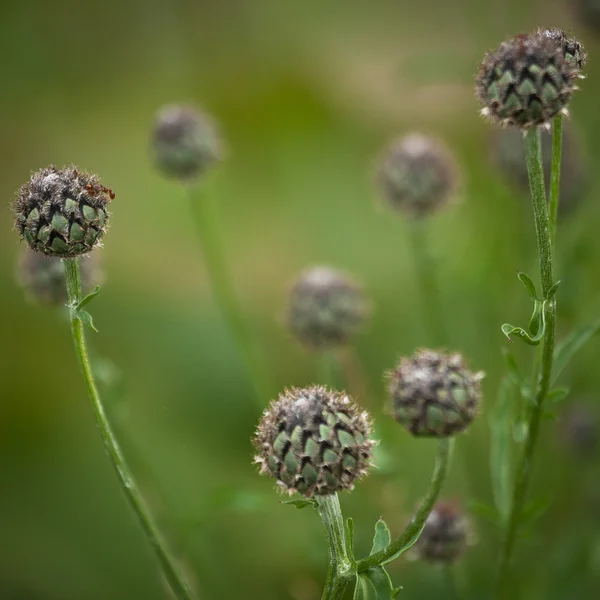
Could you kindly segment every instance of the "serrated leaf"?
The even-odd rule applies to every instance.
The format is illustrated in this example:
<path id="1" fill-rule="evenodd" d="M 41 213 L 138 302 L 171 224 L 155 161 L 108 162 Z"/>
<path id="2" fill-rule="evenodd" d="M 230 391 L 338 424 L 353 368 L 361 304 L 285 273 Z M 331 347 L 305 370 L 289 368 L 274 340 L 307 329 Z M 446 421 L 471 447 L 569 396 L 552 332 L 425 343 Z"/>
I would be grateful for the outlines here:
<path id="1" fill-rule="evenodd" d="M 84 310 L 76 309 L 75 312 L 75 316 L 85 325 L 91 328 L 93 331 L 98 332 L 98 331 L 94 324 L 91 314 Z"/>
<path id="2" fill-rule="evenodd" d="M 380 551 L 385 549 L 391 542 L 391 534 L 384 520 L 381 517 L 377 522 L 375 526 L 375 532 L 373 540 L 372 548 L 370 552 L 370 556 Z"/>
<path id="3" fill-rule="evenodd" d="M 517 275 L 519 279 L 525 288 L 529 296 L 533 300 L 539 300 L 534 282 L 532 280 L 528 275 L 522 272 L 518 272 Z"/>
<path id="4" fill-rule="evenodd" d="M 88 294 L 77 304 L 75 308 L 78 310 L 82 309 L 82 308 L 88 304 L 97 296 L 100 291 L 100 286 L 96 286 L 93 291 L 92 291 Z"/>
<path id="5" fill-rule="evenodd" d="M 571 389 L 564 387 L 554 388 L 548 393 L 547 400 L 548 403 L 555 404 L 563 400 L 569 393 Z"/>
<path id="6" fill-rule="evenodd" d="M 296 499 L 279 502 L 283 504 L 295 506 L 298 509 L 303 509 L 309 507 L 317 509 L 317 504 L 315 500 L 310 498 L 308 499 Z"/>
<path id="7" fill-rule="evenodd" d="M 554 384 L 563 370 L 568 364 L 575 354 L 595 335 L 600 331 L 600 321 L 595 323 L 578 329 L 574 331 L 556 347 L 554 354 L 554 359 L 552 379 L 552 384 Z"/>
<path id="8" fill-rule="evenodd" d="M 346 539 L 346 546 L 347 552 L 353 562 L 355 558 L 354 555 L 354 523 L 352 518 L 348 518 L 345 525 Z"/>

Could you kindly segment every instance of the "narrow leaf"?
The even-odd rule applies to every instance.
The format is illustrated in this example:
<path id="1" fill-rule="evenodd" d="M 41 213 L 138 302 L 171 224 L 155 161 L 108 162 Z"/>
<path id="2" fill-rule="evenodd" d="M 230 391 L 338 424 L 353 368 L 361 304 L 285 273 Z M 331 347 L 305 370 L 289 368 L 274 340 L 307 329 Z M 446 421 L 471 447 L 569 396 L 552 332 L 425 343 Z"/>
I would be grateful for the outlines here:
<path id="1" fill-rule="evenodd" d="M 381 567 L 372 568 L 362 573 L 357 576 L 357 582 L 354 599 L 367 600 L 389 600 L 399 593 L 394 589 L 389 575 L 385 569 Z M 362 595 L 357 596 L 357 592 Z"/>
<path id="2" fill-rule="evenodd" d="M 313 499 L 295 499 L 293 500 L 281 501 L 281 504 L 292 505 L 299 509 L 307 508 L 308 507 L 317 508 L 317 502 Z"/>
<path id="3" fill-rule="evenodd" d="M 571 360 L 576 353 L 595 335 L 600 331 L 600 321 L 581 328 L 574 331 L 555 348 L 552 383 L 555 383 L 561 373 Z"/>
<path id="4" fill-rule="evenodd" d="M 389 530 L 384 520 L 381 517 L 377 522 L 375 526 L 375 534 L 373 539 L 373 543 L 370 555 L 372 555 L 380 551 L 385 549 L 391 542 L 391 535 Z"/>
<path id="5" fill-rule="evenodd" d="M 559 280 L 552 286 L 548 292 L 546 300 L 550 300 L 554 297 L 561 282 L 560 280 Z"/>
<path id="6" fill-rule="evenodd" d="M 551 390 L 548 394 L 547 399 L 548 403 L 554 404 L 564 400 L 569 393 L 571 389 L 564 387 L 556 388 Z"/>
<path id="7" fill-rule="evenodd" d="M 542 305 L 539 301 L 535 301 L 534 306 L 533 312 L 528 325 L 528 329 L 531 335 L 535 337 L 539 332 L 542 325 Z"/>
<path id="8" fill-rule="evenodd" d="M 470 513 L 485 519 L 491 522 L 496 525 L 500 525 L 501 521 L 500 516 L 496 508 L 488 504 L 482 502 L 474 501 L 470 501 L 468 507 Z"/>
<path id="9" fill-rule="evenodd" d="M 370 579 L 367 572 L 357 574 L 356 583 L 353 599 L 356 600 L 379 600 L 378 593 Z"/>
<path id="10" fill-rule="evenodd" d="M 501 329 L 504 334 L 508 339 L 512 341 L 511 334 L 517 337 L 529 345 L 535 346 L 539 345 L 540 342 L 543 337 L 545 327 L 536 336 L 530 336 L 529 333 L 520 327 L 517 327 L 507 323 L 502 325 Z"/>
<path id="11" fill-rule="evenodd" d="M 76 317 L 85 325 L 91 328 L 93 331 L 98 332 L 98 331 L 94 324 L 91 314 L 86 311 L 76 309 L 75 312 Z"/>
<path id="12" fill-rule="evenodd" d="M 100 286 L 96 286 L 92 292 L 91 292 L 87 295 L 76 305 L 76 309 L 80 309 L 87 305 L 90 302 L 97 296 L 100 291 Z"/>
<path id="13" fill-rule="evenodd" d="M 517 275 L 519 279 L 525 288 L 529 296 L 533 300 L 539 300 L 534 282 L 532 280 L 528 275 L 522 272 L 518 272 Z"/>

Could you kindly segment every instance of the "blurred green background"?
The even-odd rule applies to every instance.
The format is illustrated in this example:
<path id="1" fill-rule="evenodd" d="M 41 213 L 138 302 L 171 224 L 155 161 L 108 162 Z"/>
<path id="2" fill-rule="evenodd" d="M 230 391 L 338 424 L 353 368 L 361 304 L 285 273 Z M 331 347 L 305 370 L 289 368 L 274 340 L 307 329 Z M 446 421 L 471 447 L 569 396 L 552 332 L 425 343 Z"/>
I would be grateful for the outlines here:
<path id="1" fill-rule="evenodd" d="M 380 468 L 341 501 L 345 514 L 355 518 L 357 554 L 369 552 L 374 522 L 383 514 L 393 532 L 400 531 L 429 479 L 436 444 L 412 438 L 386 416 L 382 372 L 420 345 L 435 344 L 424 328 L 403 221 L 378 209 L 372 184 L 372 159 L 394 135 L 417 130 L 443 137 L 462 165 L 462 201 L 430 224 L 447 322 L 454 348 L 466 354 L 473 368 L 486 370 L 484 413 L 461 440 L 444 496 L 463 502 L 491 502 L 488 416 L 503 371 L 501 322 L 524 322 L 531 307 L 514 274 L 518 268 L 537 276 L 533 226 L 526 199 L 503 181 L 490 158 L 489 142 L 494 128 L 480 120 L 471 82 L 483 53 L 509 35 L 541 25 L 568 28 L 584 41 L 590 55 L 588 77 L 572 104 L 573 119 L 594 177 L 579 208 L 561 222 L 558 276 L 564 281 L 559 294 L 560 333 L 598 317 L 600 252 L 597 159 L 600 148 L 600 32 L 586 29 L 568 0 L 273 1 L 265 0 L 58 2 L 4 0 L 1 13 L 0 194 L 5 200 L 0 224 L 0 600 L 156 600 L 166 597 L 150 550 L 124 500 L 103 449 L 76 362 L 64 314 L 28 305 L 13 276 L 20 247 L 8 206 L 14 192 L 38 167 L 73 163 L 97 173 L 116 192 L 111 229 L 100 252 L 108 279 L 92 308 L 100 333 L 87 336 L 96 354 L 114 362 L 112 387 L 106 399 L 124 449 L 151 505 L 196 580 L 201 599 L 317 600 L 325 573 L 328 550 L 317 514 L 282 505 L 271 481 L 257 476 L 250 441 L 258 416 L 243 369 L 212 298 L 183 188 L 158 176 L 148 158 L 148 136 L 156 109 L 166 102 L 198 102 L 219 120 L 231 153 L 216 180 L 229 264 L 247 313 L 264 343 L 277 388 L 314 382 L 318 372 L 315 358 L 296 346 L 280 325 L 288 282 L 305 266 L 323 262 L 350 271 L 363 281 L 374 306 L 373 319 L 355 347 L 370 391 L 358 398 L 373 413 L 381 445 Z M 569 410 L 581 403 L 598 415 L 598 342 L 591 342 L 564 375 L 573 392 L 560 408 L 559 422 L 547 422 L 538 452 L 533 486 L 536 497 L 551 498 L 551 506 L 517 550 L 513 574 L 521 598 L 595 598 L 600 582 L 600 479 L 597 454 L 574 454 L 561 434 Z M 496 527 L 474 516 L 479 539 L 456 570 L 465 598 L 487 598 L 499 539 Z M 410 600 L 446 597 L 443 573 L 425 565 L 399 560 L 390 572 Z M 512 348 L 527 368 L 534 352 L 515 343 Z"/>

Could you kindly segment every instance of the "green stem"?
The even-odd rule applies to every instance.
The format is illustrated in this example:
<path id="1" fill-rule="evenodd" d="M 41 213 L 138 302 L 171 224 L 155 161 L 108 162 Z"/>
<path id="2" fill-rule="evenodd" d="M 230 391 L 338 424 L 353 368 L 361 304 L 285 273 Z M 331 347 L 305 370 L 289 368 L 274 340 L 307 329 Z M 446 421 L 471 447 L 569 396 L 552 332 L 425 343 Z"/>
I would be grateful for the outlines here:
<path id="1" fill-rule="evenodd" d="M 439 441 L 434 471 L 427 491 L 415 515 L 403 533 L 398 537 L 386 548 L 357 562 L 357 571 L 362 572 L 386 562 L 400 552 L 405 552 L 417 541 L 426 521 L 438 498 L 446 476 L 454 443 L 454 438 L 444 438 Z"/>
<path id="2" fill-rule="evenodd" d="M 453 566 L 449 565 L 443 567 L 444 575 L 446 582 L 447 590 L 447 594 L 446 596 L 447 600 L 459 600 L 461 597 L 456 579 L 455 572 Z"/>
<path id="3" fill-rule="evenodd" d="M 108 455 L 117 475 L 120 485 L 144 532 L 155 552 L 165 577 L 177 600 L 192 600 L 195 596 L 160 533 L 145 502 L 113 432 L 96 386 L 86 348 L 82 321 L 78 317 L 76 307 L 82 298 L 78 258 L 70 258 L 63 261 L 70 311 L 71 328 L 77 356 L 92 404 L 96 420 Z"/>
<path id="4" fill-rule="evenodd" d="M 208 275 L 212 285 L 214 295 L 224 318 L 237 344 L 249 376 L 252 381 L 258 406 L 262 410 L 272 391 L 265 364 L 256 344 L 253 334 L 247 323 L 235 292 L 226 262 L 219 230 L 218 217 L 214 200 L 207 187 L 190 187 L 190 200 L 193 211 Z"/>
<path id="5" fill-rule="evenodd" d="M 560 187 L 561 161 L 562 159 L 562 144 L 563 116 L 560 114 L 554 118 L 553 123 L 552 154 L 552 164 L 550 184 L 549 215 L 549 225 L 552 245 L 555 245 L 558 214 Z"/>
<path id="6" fill-rule="evenodd" d="M 447 343 L 447 334 L 443 319 L 443 306 L 435 273 L 435 265 L 428 246 L 428 222 L 417 220 L 409 224 L 409 234 L 412 251 L 415 273 L 423 314 L 431 344 L 437 344 L 442 345 Z"/>
<path id="7" fill-rule="evenodd" d="M 555 340 L 556 314 L 556 301 L 552 300 L 546 304 L 546 328 L 542 350 L 539 383 L 531 382 L 535 387 L 534 404 L 530 412 L 528 429 L 522 456 L 518 466 L 506 533 L 501 550 L 496 593 L 496 597 L 500 598 L 507 583 L 508 568 L 516 539 L 520 520 L 527 494 L 534 456 L 544 411 L 544 404 L 550 388 Z M 540 136 L 539 128 L 528 131 L 525 137 L 526 160 L 529 174 L 540 266 L 543 297 L 547 298 L 549 291 L 553 284 L 552 248 L 544 184 Z"/>
<path id="8" fill-rule="evenodd" d="M 348 554 L 345 536 L 344 522 L 337 493 L 323 496 L 316 496 L 318 510 L 325 528 L 329 549 L 329 567 L 321 600 L 342 600 L 346 587 L 355 575 L 355 569 L 353 563 Z"/>
<path id="9" fill-rule="evenodd" d="M 319 360 L 321 373 L 320 378 L 323 385 L 330 387 L 334 389 L 343 389 L 341 368 L 339 358 L 335 350 L 325 350 L 320 353 L 318 357 Z"/>

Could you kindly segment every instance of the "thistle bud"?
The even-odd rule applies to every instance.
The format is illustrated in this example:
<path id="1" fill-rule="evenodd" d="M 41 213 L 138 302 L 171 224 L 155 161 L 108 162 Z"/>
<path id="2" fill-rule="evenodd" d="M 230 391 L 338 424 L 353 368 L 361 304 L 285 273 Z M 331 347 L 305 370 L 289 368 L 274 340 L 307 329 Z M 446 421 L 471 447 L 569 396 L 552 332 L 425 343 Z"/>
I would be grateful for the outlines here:
<path id="1" fill-rule="evenodd" d="M 412 358 L 402 358 L 396 369 L 390 373 L 388 390 L 392 398 L 394 418 L 414 435 L 441 438 L 451 436 L 464 430 L 472 421 L 478 412 L 481 400 L 480 381 L 484 376 L 483 372 L 473 373 L 468 370 L 461 355 L 429 350 L 418 350 Z"/>
<path id="2" fill-rule="evenodd" d="M 211 166 L 222 159 L 222 143 L 215 123 L 205 114 L 190 106 L 176 105 L 166 105 L 160 109 L 156 117 L 152 134 L 151 148 L 155 164 L 166 176 L 186 181 L 192 180 L 204 175 Z"/>
<path id="3" fill-rule="evenodd" d="M 575 38 L 569 37 L 564 30 L 557 28 L 549 28 L 545 29 L 541 28 L 537 30 L 537 34 L 544 36 L 555 41 L 563 51 L 566 60 L 568 64 L 577 68 L 581 73 L 587 61 L 587 54 L 581 42 Z M 578 77 L 583 77 L 580 73 Z"/>
<path id="4" fill-rule="evenodd" d="M 356 480 L 365 475 L 370 463 L 374 442 L 370 439 L 371 429 L 369 414 L 362 411 L 343 393 L 335 392 L 319 385 L 302 389 L 287 389 L 271 404 L 263 415 L 258 427 L 254 443 L 258 453 L 254 460 L 260 465 L 260 472 L 276 479 L 279 486 L 291 494 L 297 492 L 305 496 L 332 494 L 341 490 L 352 490 Z"/>
<path id="5" fill-rule="evenodd" d="M 452 200 L 456 192 L 458 168 L 452 154 L 437 140 L 418 133 L 413 133 L 394 141 L 384 152 L 380 159 L 377 171 L 377 179 L 381 195 L 389 208 L 411 218 L 425 218 L 440 210 Z"/>
<path id="6" fill-rule="evenodd" d="M 63 264 L 59 257 L 49 256 L 25 248 L 18 261 L 17 278 L 19 283 L 32 303 L 51 306 L 58 306 L 66 304 L 68 300 Z M 87 294 L 95 286 L 100 284 L 103 276 L 99 267 L 96 253 L 82 258 L 80 262 L 80 275 L 83 294 Z"/>
<path id="7" fill-rule="evenodd" d="M 325 349 L 347 344 L 367 317 L 368 307 L 362 288 L 348 276 L 329 267 L 315 267 L 301 273 L 293 285 L 290 292 L 286 319 L 289 330 L 302 344 L 312 348 Z"/>
<path id="8" fill-rule="evenodd" d="M 13 206 L 16 218 L 15 227 L 31 248 L 50 256 L 70 258 L 88 253 L 98 245 L 107 227 L 108 214 L 107 205 L 114 197 L 113 191 L 100 184 L 97 177 L 74 167 L 60 169 L 50 166 L 33 173 L 29 181 L 20 188 Z"/>
<path id="9" fill-rule="evenodd" d="M 559 211 L 561 216 L 574 212 L 583 198 L 589 180 L 582 148 L 570 122 L 566 120 L 563 124 L 563 142 L 562 163 L 560 183 L 560 198 Z M 521 133 L 518 129 L 510 128 L 494 131 L 491 139 L 492 145 L 491 151 L 493 160 L 508 182 L 528 196 L 529 190 L 529 180 L 525 157 L 525 152 Z M 546 189 L 549 190 L 552 154 L 552 134 L 542 129 L 541 135 L 543 163 Z"/>
<path id="10" fill-rule="evenodd" d="M 434 507 L 427 519 L 423 530 L 414 548 L 415 555 L 422 560 L 435 564 L 448 565 L 457 561 L 464 553 L 468 545 L 471 534 L 471 526 L 469 520 L 457 504 L 448 502 L 439 502 Z"/>
<path id="11" fill-rule="evenodd" d="M 525 130 L 535 126 L 548 124 L 552 118 L 565 110 L 575 88 L 575 81 L 580 72 L 575 60 L 568 60 L 560 42 L 544 34 L 535 33 L 520 35 L 503 42 L 497 50 L 486 54 L 476 78 L 476 95 L 483 106 L 482 115 L 502 125 L 515 125 Z"/>

